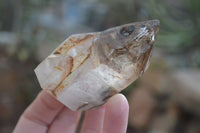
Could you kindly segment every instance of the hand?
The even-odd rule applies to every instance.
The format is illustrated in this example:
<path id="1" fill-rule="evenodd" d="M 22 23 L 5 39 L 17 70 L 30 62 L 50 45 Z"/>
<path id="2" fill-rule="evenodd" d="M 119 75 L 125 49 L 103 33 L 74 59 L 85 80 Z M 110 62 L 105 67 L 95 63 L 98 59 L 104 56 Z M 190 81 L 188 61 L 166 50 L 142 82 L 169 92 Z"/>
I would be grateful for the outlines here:
<path id="1" fill-rule="evenodd" d="M 71 133 L 75 133 L 80 116 L 80 111 L 72 111 L 66 107 L 54 98 L 48 93 L 44 91 L 42 91 L 35 100 L 25 111 L 22 115 L 17 124 L 13 132 L 14 133 Z M 83 122 L 82 129 L 81 128 L 82 133 L 124 133 L 126 132 L 128 117 L 128 112 L 129 108 L 128 103 L 125 97 L 121 94 L 117 94 L 108 100 L 106 104 L 95 110 L 86 111 L 85 118 Z"/>

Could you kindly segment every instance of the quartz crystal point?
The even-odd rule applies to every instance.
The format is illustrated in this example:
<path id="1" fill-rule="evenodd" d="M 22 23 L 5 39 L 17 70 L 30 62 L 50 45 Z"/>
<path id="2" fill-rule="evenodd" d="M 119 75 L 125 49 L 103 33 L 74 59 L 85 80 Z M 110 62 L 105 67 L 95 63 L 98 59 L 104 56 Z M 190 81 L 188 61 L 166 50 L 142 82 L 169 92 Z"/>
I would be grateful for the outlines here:
<path id="1" fill-rule="evenodd" d="M 146 71 L 148 67 L 154 42 L 159 29 L 159 20 L 151 20 L 148 21 L 132 23 L 108 29 L 101 32 L 87 33 L 71 35 L 42 62 L 37 67 L 35 71 L 41 87 L 42 88 L 50 93 L 61 102 L 72 110 L 86 110 L 94 108 L 103 104 L 110 97 L 124 89 L 134 81 Z"/>

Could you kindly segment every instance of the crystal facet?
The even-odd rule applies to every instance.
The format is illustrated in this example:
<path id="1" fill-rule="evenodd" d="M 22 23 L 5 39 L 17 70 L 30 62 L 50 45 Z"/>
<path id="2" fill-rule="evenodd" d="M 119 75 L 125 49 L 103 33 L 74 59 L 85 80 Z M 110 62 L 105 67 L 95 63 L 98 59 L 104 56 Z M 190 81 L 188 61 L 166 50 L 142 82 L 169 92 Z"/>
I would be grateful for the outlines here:
<path id="1" fill-rule="evenodd" d="M 106 102 L 107 99 L 127 87 L 147 70 L 154 42 L 159 29 L 159 20 L 151 20 L 149 21 L 132 23 L 116 27 L 100 32 L 78 34 L 72 35 L 69 37 L 42 62 L 36 67 L 35 72 L 40 84 L 43 89 L 49 92 L 61 102 L 72 110 L 87 110 L 101 105 Z"/>

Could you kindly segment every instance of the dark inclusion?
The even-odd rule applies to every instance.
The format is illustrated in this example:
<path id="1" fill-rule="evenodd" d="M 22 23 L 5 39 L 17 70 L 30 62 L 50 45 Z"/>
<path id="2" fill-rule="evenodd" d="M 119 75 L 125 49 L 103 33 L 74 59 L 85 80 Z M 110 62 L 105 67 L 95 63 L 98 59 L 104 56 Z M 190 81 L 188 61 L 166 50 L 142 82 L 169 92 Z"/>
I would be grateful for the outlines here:
<path id="1" fill-rule="evenodd" d="M 55 53 L 54 51 L 54 55 L 60 54 L 60 53 L 56 51 Z"/>
<path id="2" fill-rule="evenodd" d="M 103 99 L 102 100 L 102 101 L 106 101 L 115 94 L 118 93 L 117 90 L 116 90 L 111 87 L 109 87 L 109 88 L 102 92 L 101 95 Z"/>
<path id="3" fill-rule="evenodd" d="M 125 37 L 130 36 L 128 35 L 132 34 L 133 30 L 134 32 L 135 27 L 133 25 L 129 25 L 131 26 L 124 27 L 120 30 L 120 34 L 124 36 Z"/>

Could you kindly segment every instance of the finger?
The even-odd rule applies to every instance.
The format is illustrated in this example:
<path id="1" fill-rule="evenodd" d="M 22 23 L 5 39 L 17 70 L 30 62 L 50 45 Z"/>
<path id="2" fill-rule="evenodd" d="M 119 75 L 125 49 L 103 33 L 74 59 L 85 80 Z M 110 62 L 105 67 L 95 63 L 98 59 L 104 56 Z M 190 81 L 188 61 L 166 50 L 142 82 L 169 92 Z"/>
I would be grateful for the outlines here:
<path id="1" fill-rule="evenodd" d="M 62 104 L 54 98 L 48 92 L 42 91 L 37 97 L 33 103 L 27 108 L 21 117 L 16 127 L 15 128 L 14 133 L 25 133 L 29 132 L 30 133 L 34 133 L 39 132 L 37 133 L 42 133 L 47 131 L 47 128 L 54 119 L 56 115 L 60 112 L 63 107 L 63 104 Z"/>
<path id="2" fill-rule="evenodd" d="M 86 112 L 84 121 L 83 122 L 82 129 L 82 133 L 101 133 L 103 128 L 103 124 L 105 111 L 105 105 L 99 108 L 94 110 L 90 110 Z"/>
<path id="3" fill-rule="evenodd" d="M 55 119 L 52 123 L 49 128 L 48 133 L 73 133 L 77 130 L 76 129 L 80 116 L 80 112 L 78 111 L 71 111 L 69 108 L 65 107 L 64 107 L 62 111 L 60 113 Z"/>
<path id="4" fill-rule="evenodd" d="M 129 107 L 126 97 L 121 94 L 117 94 L 110 99 L 106 105 L 104 121 L 103 129 L 103 133 L 126 133 L 126 131 L 128 120 L 128 115 Z"/>

